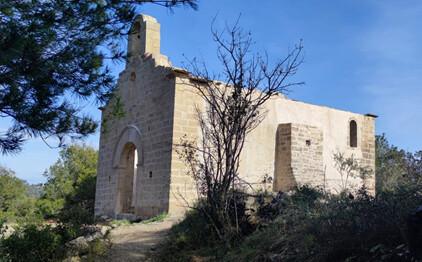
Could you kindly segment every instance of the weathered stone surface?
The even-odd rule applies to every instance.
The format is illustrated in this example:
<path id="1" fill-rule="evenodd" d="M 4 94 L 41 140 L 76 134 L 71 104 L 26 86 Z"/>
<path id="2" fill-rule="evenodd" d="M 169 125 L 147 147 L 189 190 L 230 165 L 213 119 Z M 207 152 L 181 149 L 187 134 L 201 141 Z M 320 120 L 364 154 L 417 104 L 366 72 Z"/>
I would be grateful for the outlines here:
<path id="1" fill-rule="evenodd" d="M 115 99 L 102 110 L 102 124 L 100 142 L 95 211 L 96 216 L 107 216 L 115 218 L 125 214 L 132 214 L 139 218 L 149 217 L 165 212 L 175 215 L 184 213 L 187 203 L 196 199 L 196 191 L 193 181 L 187 174 L 187 168 L 177 153 L 177 145 L 183 137 L 193 139 L 201 136 L 196 115 L 196 109 L 204 110 L 204 103 L 194 91 L 189 81 L 198 81 L 189 77 L 188 72 L 172 67 L 166 56 L 160 54 L 160 26 L 154 18 L 144 15 L 137 18 L 134 25 L 135 33 L 129 36 L 128 48 L 130 57 L 124 71 L 120 74 Z M 334 192 L 340 188 L 340 176 L 334 165 L 333 154 L 340 151 L 348 156 L 352 155 L 374 171 L 375 167 L 375 117 L 367 116 L 291 100 L 281 95 L 267 101 L 264 110 L 268 113 L 261 124 L 248 135 L 241 158 L 239 173 L 245 181 L 256 189 L 276 190 L 287 190 L 299 184 L 321 185 Z M 356 146 L 350 147 L 350 121 L 356 121 Z M 375 177 L 362 181 L 356 180 L 350 181 L 357 186 L 364 183 L 374 191 Z M 116 115 L 116 110 L 124 113 Z"/>
<path id="2" fill-rule="evenodd" d="M 72 256 L 76 256 L 80 254 L 84 254 L 88 252 L 89 248 L 89 242 L 86 237 L 82 236 L 72 240 L 66 244 L 66 245 L 68 249 L 68 253 Z"/>
<path id="3" fill-rule="evenodd" d="M 307 125 L 287 123 L 278 125 L 277 133 L 275 154 L 274 187 L 274 191 L 288 191 L 302 184 L 309 184 L 313 186 L 324 186 L 323 149 L 323 135 L 321 130 L 316 127 Z"/>
<path id="4" fill-rule="evenodd" d="M 103 237 L 103 233 L 102 235 L 101 232 L 96 232 L 92 234 L 85 237 L 85 239 L 87 242 L 91 242 L 97 239 L 99 239 Z"/>
<path id="5" fill-rule="evenodd" d="M 100 232 L 102 235 L 103 236 L 107 235 L 112 228 L 113 227 L 107 226 L 101 226 L 100 231 Z"/>
<path id="6" fill-rule="evenodd" d="M 94 241 L 103 241 L 107 242 L 108 240 L 106 236 L 112 228 L 109 226 L 91 226 L 84 228 L 84 235 L 78 237 L 72 240 L 65 244 L 67 249 L 67 257 L 65 261 L 78 261 L 77 259 L 81 256 L 87 254 L 90 248 L 90 244 Z"/>

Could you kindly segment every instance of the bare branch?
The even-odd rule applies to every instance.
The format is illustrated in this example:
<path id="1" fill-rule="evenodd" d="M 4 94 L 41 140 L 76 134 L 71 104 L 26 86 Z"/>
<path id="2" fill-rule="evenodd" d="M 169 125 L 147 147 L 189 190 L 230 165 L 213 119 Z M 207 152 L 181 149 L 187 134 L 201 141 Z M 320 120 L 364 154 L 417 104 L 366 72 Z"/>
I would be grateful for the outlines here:
<path id="1" fill-rule="evenodd" d="M 186 138 L 179 144 L 182 149 L 179 154 L 189 168 L 189 172 L 195 180 L 200 197 L 204 199 L 207 206 L 201 210 L 210 219 L 223 240 L 227 224 L 239 231 L 239 224 L 236 199 L 239 193 L 248 183 L 239 177 L 240 158 L 246 141 L 246 136 L 262 122 L 266 115 L 265 104 L 268 100 L 284 92 L 288 89 L 303 83 L 301 82 L 290 82 L 290 78 L 295 75 L 303 60 L 302 54 L 303 46 L 301 41 L 281 59 L 270 65 L 268 54 L 263 55 L 252 53 L 253 41 L 249 32 L 245 33 L 239 26 L 240 15 L 232 27 L 227 25 L 223 31 L 216 30 L 214 26 L 215 19 L 211 27 L 212 38 L 218 44 L 217 57 L 222 66 L 222 72 L 218 75 L 223 77 L 222 82 L 214 81 L 205 63 L 193 59 L 188 61 L 190 76 L 185 84 L 189 85 L 202 100 L 204 108 L 195 108 L 201 132 L 200 141 L 190 141 Z M 230 211 L 234 204 L 235 216 L 232 220 Z"/>

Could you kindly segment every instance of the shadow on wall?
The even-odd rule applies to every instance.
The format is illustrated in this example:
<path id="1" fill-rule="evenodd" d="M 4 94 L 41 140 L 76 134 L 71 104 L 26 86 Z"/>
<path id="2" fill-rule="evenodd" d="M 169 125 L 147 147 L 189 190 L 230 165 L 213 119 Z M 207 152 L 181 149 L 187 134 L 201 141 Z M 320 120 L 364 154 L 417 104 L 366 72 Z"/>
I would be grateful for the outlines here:
<path id="1" fill-rule="evenodd" d="M 275 140 L 276 145 L 275 148 L 275 156 L 274 177 L 273 192 L 281 191 L 285 192 L 289 191 L 297 186 L 297 182 L 293 174 L 291 163 L 292 158 L 291 155 L 292 138 L 291 129 L 291 124 L 289 123 L 287 124 L 279 124 L 277 130 Z"/>

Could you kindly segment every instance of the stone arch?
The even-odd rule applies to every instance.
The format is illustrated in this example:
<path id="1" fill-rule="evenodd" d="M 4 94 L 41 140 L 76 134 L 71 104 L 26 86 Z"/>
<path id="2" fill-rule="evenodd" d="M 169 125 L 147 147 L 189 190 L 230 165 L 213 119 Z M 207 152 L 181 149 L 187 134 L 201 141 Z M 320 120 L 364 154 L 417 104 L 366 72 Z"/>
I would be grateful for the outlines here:
<path id="1" fill-rule="evenodd" d="M 115 208 L 115 214 L 134 214 L 137 203 L 138 195 L 138 183 L 140 172 L 139 168 L 143 165 L 143 153 L 141 142 L 141 135 L 139 129 L 133 125 L 129 125 L 123 129 L 119 137 L 113 153 L 113 172 L 116 177 L 117 182 Z"/>
<path id="2" fill-rule="evenodd" d="M 143 163 L 143 148 L 141 144 L 141 133 L 139 129 L 134 125 L 127 125 L 122 131 L 119 136 L 117 145 L 115 147 L 113 154 L 113 159 L 112 164 L 113 168 L 124 168 L 124 163 L 121 163 L 121 157 L 125 147 L 127 143 L 132 143 L 136 147 L 138 159 L 137 165 L 142 167 Z"/>

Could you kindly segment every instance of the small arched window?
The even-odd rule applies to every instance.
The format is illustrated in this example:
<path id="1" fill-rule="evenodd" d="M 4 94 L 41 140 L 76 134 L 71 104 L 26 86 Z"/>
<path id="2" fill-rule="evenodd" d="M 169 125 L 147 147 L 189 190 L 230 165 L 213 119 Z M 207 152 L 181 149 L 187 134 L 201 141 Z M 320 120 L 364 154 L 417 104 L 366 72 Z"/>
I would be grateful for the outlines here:
<path id="1" fill-rule="evenodd" d="M 135 81 L 136 79 L 136 73 L 135 72 L 131 72 L 130 79 L 131 81 Z"/>
<path id="2" fill-rule="evenodd" d="M 357 124 L 355 120 L 351 120 L 349 124 L 349 136 L 350 140 L 349 143 L 350 147 L 357 147 Z"/>

